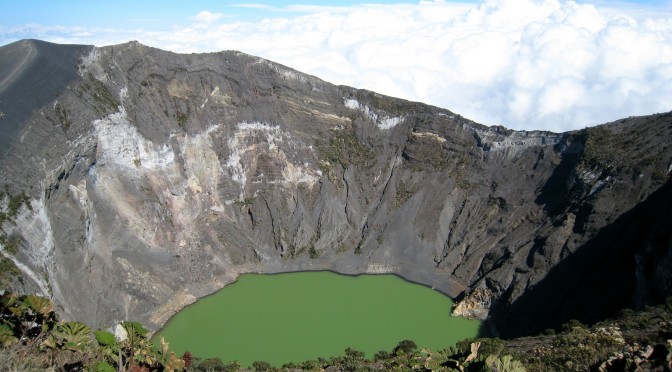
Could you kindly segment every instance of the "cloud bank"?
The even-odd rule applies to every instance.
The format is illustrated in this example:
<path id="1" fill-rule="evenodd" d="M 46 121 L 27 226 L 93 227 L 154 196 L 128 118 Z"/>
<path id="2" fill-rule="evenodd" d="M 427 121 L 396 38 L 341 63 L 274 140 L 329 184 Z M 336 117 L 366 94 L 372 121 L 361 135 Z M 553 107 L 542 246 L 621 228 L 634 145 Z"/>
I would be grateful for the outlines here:
<path id="1" fill-rule="evenodd" d="M 179 52 L 206 52 L 233 49 L 270 59 L 337 84 L 343 84 L 443 107 L 487 125 L 497 124 L 516 129 L 573 130 L 625 117 L 672 110 L 672 12 L 669 8 L 655 9 L 642 8 L 618 9 L 558 0 L 486 0 L 477 4 L 451 3 L 425 0 L 417 4 L 385 5 L 361 5 L 345 7 L 292 6 L 273 10 L 277 16 L 256 23 L 234 22 L 220 13 L 204 10 L 188 16 L 188 25 L 159 30 L 125 30 L 62 28 L 35 25 L 13 30 L 0 30 L 0 40 L 34 37 L 60 42 L 108 45 L 135 39 L 148 45 Z"/>

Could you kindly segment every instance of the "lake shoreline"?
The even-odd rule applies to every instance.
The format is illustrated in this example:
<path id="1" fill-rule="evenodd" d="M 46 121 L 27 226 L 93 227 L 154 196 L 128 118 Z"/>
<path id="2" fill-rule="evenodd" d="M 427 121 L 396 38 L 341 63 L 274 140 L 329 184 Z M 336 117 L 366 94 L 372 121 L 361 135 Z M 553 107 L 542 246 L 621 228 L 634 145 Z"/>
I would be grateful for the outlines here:
<path id="1" fill-rule="evenodd" d="M 298 338 L 295 342 L 305 342 L 304 338 L 316 343 L 334 339 L 329 342 L 339 342 L 341 336 L 351 339 L 354 347 L 363 342 L 359 334 L 367 335 L 366 339 L 375 336 L 383 336 L 388 332 L 400 331 L 398 336 L 387 336 L 393 339 L 390 343 L 395 343 L 407 338 L 420 340 L 417 346 L 448 347 L 448 341 L 422 342 L 423 338 L 437 337 L 442 340 L 454 337 L 450 328 L 442 332 L 435 328 L 449 323 L 466 324 L 473 330 L 466 337 L 479 337 L 485 323 L 449 315 L 453 300 L 441 292 L 421 283 L 414 283 L 395 273 L 377 274 L 362 273 L 358 274 L 346 274 L 330 270 L 304 270 L 287 273 L 249 273 L 238 275 L 236 279 L 217 292 L 199 299 L 174 315 L 153 337 L 157 337 L 171 333 L 170 327 L 182 329 L 180 323 L 195 324 L 214 312 L 218 316 L 204 330 L 196 342 L 207 335 L 215 323 L 226 323 L 226 330 L 221 334 L 230 334 L 237 324 L 227 324 L 232 315 L 225 315 L 225 311 L 233 311 L 241 306 L 251 306 L 261 300 L 258 306 L 241 310 L 239 322 L 251 316 L 254 320 L 249 332 L 253 335 L 261 328 L 270 327 L 271 331 L 283 335 L 307 332 L 321 323 L 320 318 L 330 319 L 330 323 L 341 314 L 350 314 L 336 330 L 325 330 Z M 219 310 L 203 310 L 198 308 L 210 306 L 218 300 L 217 296 L 235 295 L 245 289 L 240 286 L 241 281 L 247 286 L 252 282 L 263 282 L 268 287 L 281 286 L 274 289 L 263 287 L 258 287 L 239 298 L 226 300 Z M 272 321 L 278 319 L 283 323 L 297 322 L 294 328 L 285 329 L 280 325 L 273 325 Z M 348 334 L 347 327 L 367 317 L 373 316 Z M 259 308 L 271 307 L 274 311 L 268 315 L 254 315 Z M 354 282 L 339 280 L 338 277 L 356 279 L 370 277 L 362 281 Z M 234 333 L 237 339 L 246 336 L 247 331 L 239 330 Z M 189 312 L 200 312 L 196 318 L 184 320 Z M 364 350 L 370 355 L 375 351 L 389 349 L 383 345 L 374 350 Z M 266 341 L 270 335 L 255 339 L 257 343 Z M 179 352 L 181 343 L 176 345 L 167 337 L 172 346 Z M 363 330 L 368 325 L 374 327 L 370 334 Z M 415 296 L 426 296 L 434 300 L 415 299 Z M 188 334 L 177 338 L 187 343 Z M 433 314 L 436 324 L 430 322 L 428 314 Z M 404 337 L 405 333 L 422 335 L 415 337 Z M 291 285 L 280 286 L 285 281 L 291 281 Z M 406 309 L 396 316 L 394 310 Z M 297 318 L 296 312 L 308 311 Z M 281 346 L 268 346 L 269 351 Z M 192 355 L 201 355 L 190 348 Z M 377 298 L 379 303 L 368 304 Z M 336 350 L 336 354 L 341 353 L 345 348 Z M 276 276 L 279 280 L 265 280 Z M 292 341 L 283 339 L 283 345 Z M 384 317 L 391 318 L 380 324 Z M 328 311 L 337 311 L 331 315 L 327 315 Z M 272 298 L 275 302 L 263 303 Z M 309 348 L 313 346 L 309 344 L 302 347 Z M 334 354 L 332 349 L 326 354 Z M 273 327 L 282 327 L 275 331 Z M 230 286 L 236 282 L 238 286 Z M 309 313 L 311 309 L 317 313 Z"/>

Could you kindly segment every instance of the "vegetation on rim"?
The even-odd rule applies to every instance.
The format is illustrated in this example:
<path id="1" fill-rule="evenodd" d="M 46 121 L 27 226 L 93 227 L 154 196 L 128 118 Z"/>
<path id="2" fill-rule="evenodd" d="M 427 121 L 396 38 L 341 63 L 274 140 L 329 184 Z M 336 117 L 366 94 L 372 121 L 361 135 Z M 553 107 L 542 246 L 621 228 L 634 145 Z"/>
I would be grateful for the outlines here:
<path id="1" fill-rule="evenodd" d="M 598 172 L 598 176 L 605 177 L 620 173 L 630 174 L 634 179 L 644 174 L 650 174 L 652 181 L 658 184 L 663 184 L 669 177 L 667 170 L 668 165 L 664 161 L 662 153 L 658 152 L 652 153 L 647 151 L 652 144 L 647 140 L 641 141 L 652 136 L 646 132 L 656 129 L 654 125 L 641 125 L 633 131 L 619 130 L 619 127 L 599 126 L 583 129 L 576 134 L 583 143 L 583 149 L 579 163 L 579 170 Z M 627 148 L 631 148 L 635 151 L 622 151 Z"/>
<path id="2" fill-rule="evenodd" d="M 83 99 L 96 113 L 102 116 L 117 110 L 120 103 L 116 97 L 104 83 L 96 78 L 90 73 L 89 73 L 86 80 L 84 80 L 77 86 L 73 90 L 76 96 Z M 68 115 L 64 110 L 60 112 L 56 111 L 60 121 L 63 116 L 63 114 Z"/>
<path id="3" fill-rule="evenodd" d="M 329 179 L 333 182 L 336 176 L 332 172 L 335 166 L 340 165 L 343 169 L 347 169 L 349 165 L 362 165 L 370 158 L 371 152 L 359 139 L 353 128 L 333 131 L 334 136 L 330 138 L 328 143 L 318 143 L 320 157 L 318 165 L 322 171 L 328 175 Z"/>
<path id="4" fill-rule="evenodd" d="M 341 356 L 287 363 L 277 368 L 264 361 L 256 361 L 251 366 L 254 371 L 408 371 L 580 371 L 586 370 L 621 371 L 669 370 L 672 366 L 672 298 L 666 304 L 637 313 L 624 309 L 618 319 L 607 321 L 588 327 L 573 320 L 557 332 L 549 329 L 542 335 L 509 340 L 493 338 L 468 339 L 442 350 L 419 349 L 412 340 L 401 340 L 392 351 L 380 351 L 370 360 L 362 352 L 348 347 Z M 219 358 L 200 358 L 187 353 L 179 359 L 162 339 L 157 346 L 150 341 L 147 330 L 138 322 L 122 322 L 113 333 L 107 330 L 92 331 L 88 325 L 75 321 L 59 321 L 49 300 L 35 295 L 18 295 L 5 291 L 0 297 L 0 365 L 11 370 L 39 369 L 112 371 L 121 370 L 144 371 L 154 370 L 159 371 L 248 371 L 236 361 L 225 363 Z"/>
<path id="5" fill-rule="evenodd" d="M 157 348 L 149 339 L 146 328 L 136 322 L 122 322 L 113 333 L 106 330 L 92 331 L 88 325 L 77 321 L 59 321 L 51 303 L 48 299 L 34 295 L 19 295 L 5 291 L 0 297 L 0 365 L 9 370 L 36 370 L 40 369 L 113 371 L 122 370 L 148 370 L 180 371 L 186 368 L 185 362 L 170 351 L 163 339 Z"/>

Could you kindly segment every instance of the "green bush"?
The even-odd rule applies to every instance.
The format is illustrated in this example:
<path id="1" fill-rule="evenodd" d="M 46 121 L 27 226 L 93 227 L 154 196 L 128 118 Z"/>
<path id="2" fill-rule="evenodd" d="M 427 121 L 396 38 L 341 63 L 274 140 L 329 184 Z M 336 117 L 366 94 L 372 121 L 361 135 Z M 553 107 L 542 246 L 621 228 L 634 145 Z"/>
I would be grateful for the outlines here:
<path id="1" fill-rule="evenodd" d="M 129 368 L 133 365 L 148 369 L 184 370 L 184 362 L 169 350 L 167 343 L 162 342 L 158 350 L 154 350 L 154 346 L 147 337 L 147 330 L 138 322 L 122 322 L 121 326 L 129 336 L 123 341 L 118 341 L 111 332 L 100 330 L 92 333 L 90 326 L 77 321 L 59 322 L 49 299 L 34 295 L 17 295 L 11 292 L 4 292 L 0 297 L 0 353 L 9 354 L 0 356 L 5 362 L 5 366 L 11 369 L 27 369 L 34 370 L 55 369 L 59 370 L 82 369 L 106 371 Z M 25 357 L 16 357 L 16 353 L 19 353 Z M 15 349 L 7 349 L 16 345 Z"/>
<path id="2" fill-rule="evenodd" d="M 263 372 L 272 369 L 272 367 L 269 362 L 263 361 L 256 361 L 254 362 L 253 363 L 253 367 L 256 372 Z"/>

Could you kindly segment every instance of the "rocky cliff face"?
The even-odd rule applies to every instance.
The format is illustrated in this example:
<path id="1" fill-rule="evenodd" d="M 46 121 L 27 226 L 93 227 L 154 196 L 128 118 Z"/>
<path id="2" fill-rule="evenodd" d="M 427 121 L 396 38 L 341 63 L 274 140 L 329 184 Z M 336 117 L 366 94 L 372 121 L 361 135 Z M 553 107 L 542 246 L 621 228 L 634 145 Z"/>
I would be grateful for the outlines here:
<path id="1" fill-rule="evenodd" d="M 12 286 L 40 292 L 54 299 L 63 316 L 101 325 L 124 319 L 141 320 L 156 330 L 178 309 L 226 285 L 242 273 L 326 269 L 346 273 L 395 273 L 458 298 L 456 314 L 490 319 L 493 329 L 505 336 L 534 332 L 570 318 L 593 320 L 623 307 L 658 301 L 670 292 L 672 252 L 669 218 L 672 123 L 671 113 L 629 119 L 573 133 L 516 132 L 500 127 L 485 127 L 442 109 L 328 83 L 277 64 L 237 52 L 179 55 L 132 43 L 107 47 L 61 46 L 35 41 L 23 41 L 0 48 L 0 71 L 14 77 L 0 81 L 0 127 L 4 136 L 0 180 L 8 186 L 3 194 L 2 253 L 22 275 Z M 42 86 L 49 86 L 49 97 L 37 96 Z"/>

